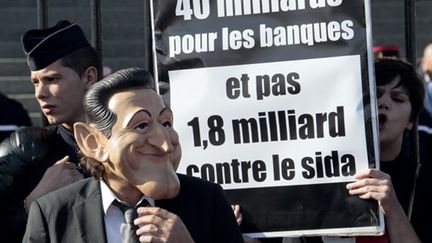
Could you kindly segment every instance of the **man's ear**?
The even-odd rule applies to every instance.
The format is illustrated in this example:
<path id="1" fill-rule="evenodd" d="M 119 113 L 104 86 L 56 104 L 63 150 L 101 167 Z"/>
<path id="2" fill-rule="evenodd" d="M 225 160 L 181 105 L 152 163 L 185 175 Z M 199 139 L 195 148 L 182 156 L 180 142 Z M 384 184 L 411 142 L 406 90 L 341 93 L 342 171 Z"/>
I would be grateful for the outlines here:
<path id="1" fill-rule="evenodd" d="M 87 89 L 93 84 L 97 81 L 98 81 L 98 72 L 96 68 L 97 67 L 91 66 L 84 71 L 81 77 L 81 79 L 85 80 L 86 81 L 86 85 Z"/>
<path id="2" fill-rule="evenodd" d="M 108 161 L 109 154 L 105 150 L 108 140 L 101 132 L 94 128 L 86 124 L 81 122 L 74 123 L 74 135 L 78 145 L 82 152 L 88 157 L 95 159 L 100 162 Z"/>

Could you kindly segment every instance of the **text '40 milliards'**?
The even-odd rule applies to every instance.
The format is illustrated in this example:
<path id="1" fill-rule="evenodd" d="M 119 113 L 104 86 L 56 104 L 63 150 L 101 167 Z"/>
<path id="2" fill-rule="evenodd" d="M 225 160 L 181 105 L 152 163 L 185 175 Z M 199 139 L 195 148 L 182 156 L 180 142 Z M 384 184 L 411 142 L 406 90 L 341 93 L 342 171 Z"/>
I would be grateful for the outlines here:
<path id="1" fill-rule="evenodd" d="M 197 53 L 213 52 L 220 47 L 222 51 L 245 49 L 251 49 L 256 47 L 265 48 L 282 46 L 301 45 L 314 46 L 316 43 L 335 42 L 342 40 L 350 40 L 354 38 L 354 22 L 349 19 L 331 19 L 326 21 L 278 26 L 271 26 L 263 23 L 259 25 L 257 29 L 250 28 L 242 29 L 234 29 L 227 27 L 223 27 L 219 30 L 210 32 L 190 34 L 175 34 L 169 36 L 169 57 Z M 318 10 L 322 8 L 336 8 L 342 4 L 344 0 L 233 0 L 218 0 L 211 2 L 217 4 L 217 18 L 224 18 L 236 16 L 244 16 L 280 12 L 287 12 L 310 10 Z M 205 20 L 210 16 L 211 12 L 210 0 L 177 0 L 176 11 L 176 16 L 183 17 L 185 21 L 192 20 Z"/>

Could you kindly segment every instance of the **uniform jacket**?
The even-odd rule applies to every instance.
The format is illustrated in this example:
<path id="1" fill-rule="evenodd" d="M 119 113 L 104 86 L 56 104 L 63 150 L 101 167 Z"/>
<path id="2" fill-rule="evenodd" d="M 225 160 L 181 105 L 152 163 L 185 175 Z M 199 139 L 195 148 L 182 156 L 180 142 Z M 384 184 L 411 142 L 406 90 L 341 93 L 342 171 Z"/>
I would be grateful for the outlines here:
<path id="1" fill-rule="evenodd" d="M 0 233 L 2 241 L 10 243 L 21 242 L 26 225 L 27 215 L 24 205 L 24 200 L 38 184 L 47 169 L 68 154 L 71 162 L 78 162 L 78 157 L 76 151 L 76 143 L 72 135 L 60 125 L 54 125 L 45 128 L 35 127 L 29 127 L 21 128 L 13 133 L 0 144 Z"/>

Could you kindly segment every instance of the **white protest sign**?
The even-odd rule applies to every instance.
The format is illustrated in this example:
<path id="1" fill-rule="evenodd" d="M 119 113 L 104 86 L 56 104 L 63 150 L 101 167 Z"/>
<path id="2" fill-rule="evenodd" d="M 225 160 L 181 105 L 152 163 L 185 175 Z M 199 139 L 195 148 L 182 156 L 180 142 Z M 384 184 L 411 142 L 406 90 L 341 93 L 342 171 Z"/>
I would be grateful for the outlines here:
<path id="1" fill-rule="evenodd" d="M 330 234 L 378 234 L 383 231 L 383 220 L 376 203 L 348 195 L 345 185 L 353 180 L 354 174 L 378 163 L 374 86 L 372 68 L 369 1 L 360 0 L 153 0 L 155 71 L 158 80 L 170 82 L 170 104 L 174 114 L 174 127 L 179 134 L 183 153 L 178 172 L 221 184 L 233 204 L 240 204 L 245 216 L 243 231 L 252 237 Z"/>

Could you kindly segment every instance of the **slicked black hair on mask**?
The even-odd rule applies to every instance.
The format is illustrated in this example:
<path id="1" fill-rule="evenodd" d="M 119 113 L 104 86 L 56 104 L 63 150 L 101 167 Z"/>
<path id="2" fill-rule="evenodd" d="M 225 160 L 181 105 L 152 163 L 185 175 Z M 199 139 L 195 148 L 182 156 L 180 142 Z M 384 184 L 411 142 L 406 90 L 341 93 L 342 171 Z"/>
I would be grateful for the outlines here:
<path id="1" fill-rule="evenodd" d="M 146 69 L 134 67 L 120 70 L 108 76 L 91 86 L 84 98 L 84 108 L 88 118 L 88 122 L 92 124 L 108 138 L 111 137 L 112 128 L 116 122 L 117 116 L 109 109 L 108 104 L 111 97 L 116 94 L 123 91 L 137 89 L 148 89 L 155 90 L 155 84 L 152 76 Z"/>

